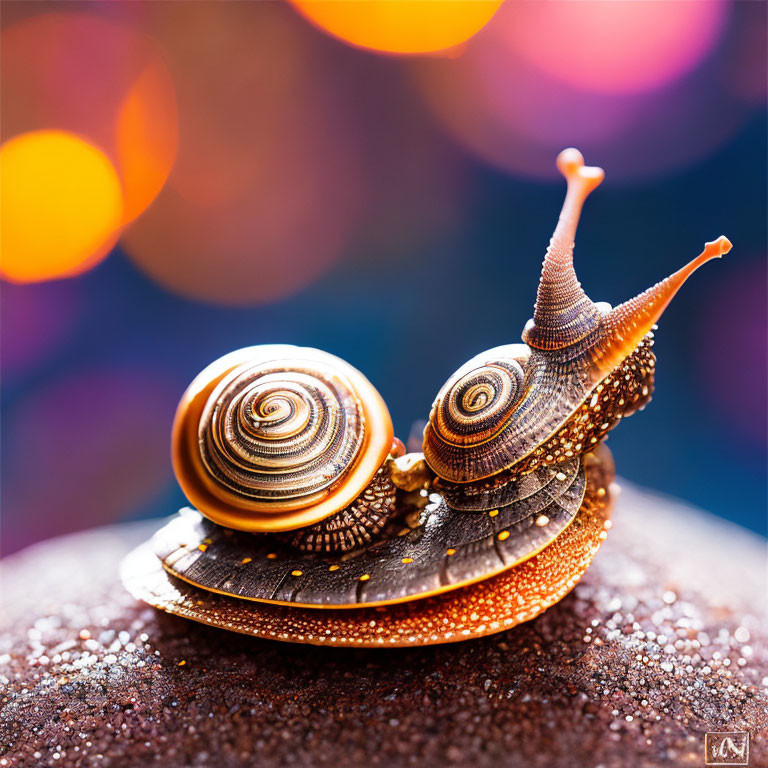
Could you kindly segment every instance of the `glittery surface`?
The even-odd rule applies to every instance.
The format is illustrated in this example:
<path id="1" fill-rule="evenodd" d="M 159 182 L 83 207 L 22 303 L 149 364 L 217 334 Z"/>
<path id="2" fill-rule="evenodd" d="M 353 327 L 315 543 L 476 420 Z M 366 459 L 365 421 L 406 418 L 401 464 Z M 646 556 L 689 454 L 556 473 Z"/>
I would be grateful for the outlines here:
<path id="1" fill-rule="evenodd" d="M 703 766 L 705 731 L 746 730 L 751 732 L 750 766 L 768 766 L 768 660 L 764 580 L 764 542 L 738 529 L 658 497 L 642 495 L 626 486 L 616 505 L 609 537 L 587 573 L 571 594 L 536 619 L 494 636 L 443 646 L 372 651 L 290 645 L 233 634 L 158 612 L 133 599 L 118 582 L 117 562 L 157 527 L 155 522 L 97 530 L 43 544 L 5 561 L 0 665 L 0 766 L 130 767 L 135 766 L 452 766 L 597 767 Z"/>

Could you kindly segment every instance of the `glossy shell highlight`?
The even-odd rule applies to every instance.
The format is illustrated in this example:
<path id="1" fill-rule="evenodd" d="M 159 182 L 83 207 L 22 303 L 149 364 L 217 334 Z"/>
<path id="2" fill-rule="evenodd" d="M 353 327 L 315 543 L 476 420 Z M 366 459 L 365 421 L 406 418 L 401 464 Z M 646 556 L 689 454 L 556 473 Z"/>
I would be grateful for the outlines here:
<path id="1" fill-rule="evenodd" d="M 387 458 L 393 443 L 393 427 L 386 405 L 372 384 L 352 366 L 335 356 L 315 349 L 283 345 L 263 345 L 236 350 L 211 364 L 196 377 L 180 401 L 173 427 L 172 456 L 177 479 L 189 501 L 203 514 L 218 525 L 249 532 L 284 531 L 314 524 L 350 505 L 361 494 Z"/>

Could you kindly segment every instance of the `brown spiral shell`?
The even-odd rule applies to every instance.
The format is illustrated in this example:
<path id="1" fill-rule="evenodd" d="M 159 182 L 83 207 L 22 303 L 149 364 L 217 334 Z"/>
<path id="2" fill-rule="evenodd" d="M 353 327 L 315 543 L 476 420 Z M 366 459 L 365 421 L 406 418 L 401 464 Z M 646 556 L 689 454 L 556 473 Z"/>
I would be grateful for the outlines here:
<path id="1" fill-rule="evenodd" d="M 464 365 L 446 382 L 435 400 L 424 437 L 424 451 L 426 460 L 439 477 L 456 482 L 464 482 L 490 476 L 509 466 L 515 456 L 505 451 L 506 440 L 514 423 L 513 415 L 526 395 L 528 384 L 525 373 L 528 349 L 520 345 L 508 345 L 489 350 L 474 358 Z"/>
<path id="2" fill-rule="evenodd" d="M 363 491 L 384 462 L 392 446 L 393 428 L 386 406 L 377 391 L 359 371 L 337 357 L 315 349 L 280 345 L 265 345 L 238 350 L 210 364 L 191 384 L 178 407 L 173 433 L 173 460 L 178 481 L 188 498 L 205 515 L 220 525 L 247 531 L 280 531 L 311 525 L 348 506 Z"/>

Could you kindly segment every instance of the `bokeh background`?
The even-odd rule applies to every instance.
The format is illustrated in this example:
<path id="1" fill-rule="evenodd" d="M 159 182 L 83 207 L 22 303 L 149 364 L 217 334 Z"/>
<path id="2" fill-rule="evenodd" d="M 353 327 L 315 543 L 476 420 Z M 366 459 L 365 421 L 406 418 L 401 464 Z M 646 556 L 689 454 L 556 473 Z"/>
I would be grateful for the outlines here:
<path id="1" fill-rule="evenodd" d="M 398 433 L 406 440 L 448 374 L 480 349 L 516 341 L 533 305 L 540 264 L 565 191 L 553 163 L 558 150 L 573 144 L 606 170 L 607 180 L 588 202 L 576 245 L 577 270 L 591 298 L 619 303 L 677 268 L 722 233 L 734 242 L 732 254 L 698 272 L 666 312 L 657 335 L 658 387 L 651 407 L 610 435 L 620 474 L 761 532 L 766 526 L 766 4 L 757 2 L 593 2 L 439 1 L 4 3 L 2 10 L 2 443 L 2 546 L 5 554 L 52 535 L 129 518 L 169 514 L 183 504 L 169 461 L 169 432 L 176 402 L 191 378 L 215 357 L 241 346 L 275 341 L 317 346 L 342 356 L 365 372 L 389 403 Z"/>

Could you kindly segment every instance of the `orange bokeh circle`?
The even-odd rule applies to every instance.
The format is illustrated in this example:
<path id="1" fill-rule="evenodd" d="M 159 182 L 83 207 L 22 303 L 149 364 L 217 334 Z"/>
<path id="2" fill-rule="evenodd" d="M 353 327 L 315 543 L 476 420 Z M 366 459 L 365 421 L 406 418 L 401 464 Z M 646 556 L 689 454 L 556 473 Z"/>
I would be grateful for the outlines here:
<path id="1" fill-rule="evenodd" d="M 123 224 L 129 223 L 148 207 L 160 191 L 174 163 L 178 141 L 178 120 L 174 85 L 163 57 L 152 40 L 128 24 L 81 12 L 45 12 L 7 24 L 3 31 L 0 54 L 3 96 L 2 135 L 10 138 L 29 131 L 60 130 L 76 134 L 102 150 L 111 161 L 120 178 L 123 198 Z"/>
<path id="2" fill-rule="evenodd" d="M 465 42 L 484 27 L 502 4 L 503 0 L 350 0 L 341 3 L 336 0 L 290 0 L 300 13 L 321 29 L 352 45 L 387 53 L 402 54 L 418 54 L 431 53 L 451 48 Z"/>
<path id="3" fill-rule="evenodd" d="M 117 238 L 123 218 L 123 205 L 120 181 L 110 159 L 97 148 L 75 135 L 61 131 L 35 131 L 18 136 L 0 146 L 0 275 L 9 281 L 23 283 L 54 279 L 80 273 L 97 263 L 107 254 Z"/>

